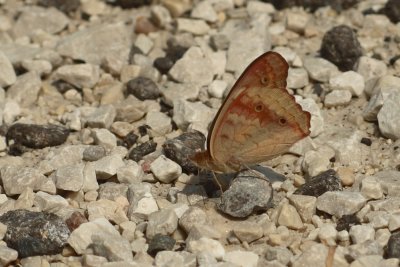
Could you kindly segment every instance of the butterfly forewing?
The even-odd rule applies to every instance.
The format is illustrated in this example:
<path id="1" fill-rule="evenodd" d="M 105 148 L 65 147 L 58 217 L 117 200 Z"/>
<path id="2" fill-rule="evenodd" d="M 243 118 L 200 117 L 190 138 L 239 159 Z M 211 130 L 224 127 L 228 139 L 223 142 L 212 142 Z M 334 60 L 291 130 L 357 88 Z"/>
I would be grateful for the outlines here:
<path id="1" fill-rule="evenodd" d="M 234 86 L 219 111 L 209 133 L 208 144 L 208 149 L 212 159 L 223 164 L 252 164 L 262 162 L 287 151 L 290 146 L 309 134 L 310 120 L 310 114 L 302 110 L 285 88 L 288 68 L 288 64 L 279 54 L 272 52 L 267 52 L 254 61 L 245 71 Z"/>

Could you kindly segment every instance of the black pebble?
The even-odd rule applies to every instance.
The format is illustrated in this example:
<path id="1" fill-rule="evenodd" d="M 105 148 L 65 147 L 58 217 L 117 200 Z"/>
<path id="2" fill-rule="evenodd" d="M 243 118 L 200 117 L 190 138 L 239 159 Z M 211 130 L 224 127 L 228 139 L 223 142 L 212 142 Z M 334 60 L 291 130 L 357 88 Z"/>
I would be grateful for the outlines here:
<path id="1" fill-rule="evenodd" d="M 156 150 L 157 144 L 152 140 L 149 141 L 138 146 L 132 149 L 129 154 L 129 159 L 131 159 L 137 162 L 141 160 L 144 156 L 153 152 Z"/>
<path id="2" fill-rule="evenodd" d="M 156 234 L 151 240 L 149 244 L 148 253 L 153 256 L 155 256 L 158 252 L 168 250 L 172 250 L 176 242 L 172 237 L 166 235 Z"/>
<path id="3" fill-rule="evenodd" d="M 349 231 L 351 227 L 351 226 L 360 224 L 361 223 L 359 219 L 356 215 L 352 214 L 350 215 L 343 215 L 337 222 L 336 230 L 339 231 L 345 230 Z"/>
<path id="4" fill-rule="evenodd" d="M 17 123 L 10 126 L 8 130 L 6 136 L 6 141 L 8 145 L 11 140 L 13 140 L 15 145 L 21 145 L 26 147 L 38 149 L 50 146 L 55 146 L 63 144 L 66 140 L 69 134 L 69 129 L 61 126 L 53 125 L 45 125 L 27 124 Z"/>
<path id="5" fill-rule="evenodd" d="M 346 25 L 341 25 L 333 28 L 326 33 L 323 38 L 320 51 L 321 56 L 326 59 L 335 64 L 342 71 L 347 71 L 352 70 L 355 64 L 362 55 L 362 50 L 361 46 L 353 29 Z"/>
<path id="6" fill-rule="evenodd" d="M 124 137 L 123 141 L 127 148 L 129 148 L 133 146 L 136 142 L 138 138 L 138 134 L 137 136 L 133 131 L 129 133 Z"/>
<path id="7" fill-rule="evenodd" d="M 365 145 L 367 146 L 371 146 L 372 142 L 373 141 L 369 138 L 367 138 L 363 137 L 360 142 Z"/>
<path id="8" fill-rule="evenodd" d="M 385 252 L 387 258 L 399 258 L 400 260 L 400 232 L 396 232 L 392 233 L 387 244 L 386 250 L 386 254 Z"/>
<path id="9" fill-rule="evenodd" d="M 398 0 L 389 0 L 386 4 L 383 10 L 383 13 L 395 24 L 399 22 L 400 22 L 400 1 Z"/>
<path id="10" fill-rule="evenodd" d="M 361 0 L 332 0 L 328 1 L 324 0 L 271 0 L 272 4 L 278 9 L 289 8 L 296 6 L 300 6 L 313 12 L 319 8 L 322 7 L 326 6 L 330 6 L 335 10 L 338 12 L 349 8 L 353 6 L 359 2 Z"/>
<path id="11" fill-rule="evenodd" d="M 174 64 L 174 62 L 171 58 L 167 57 L 159 57 L 154 60 L 153 66 L 162 74 L 167 74 Z"/>
<path id="12" fill-rule="evenodd" d="M 65 13 L 73 12 L 77 10 L 80 6 L 80 0 L 67 0 L 69 1 L 61 0 L 39 0 L 37 4 L 46 7 L 54 7 L 61 11 Z"/>
<path id="13" fill-rule="evenodd" d="M 294 193 L 294 194 L 314 196 L 317 197 L 329 191 L 342 191 L 342 188 L 340 180 L 336 172 L 332 168 L 318 175 L 313 177 L 306 181 L 306 183 L 299 187 Z"/>
<path id="14" fill-rule="evenodd" d="M 147 135 L 147 130 L 151 128 L 147 125 L 142 125 L 138 127 L 138 129 L 140 136 L 144 136 Z"/>
<path id="15" fill-rule="evenodd" d="M 167 157 L 176 162 L 187 172 L 192 173 L 197 173 L 198 169 L 196 165 L 189 159 L 189 156 L 193 154 L 197 150 L 201 150 L 204 146 L 205 140 L 205 136 L 201 133 L 197 131 L 189 132 L 184 133 L 177 137 L 166 141 L 163 146 L 164 153 Z"/>
<path id="16" fill-rule="evenodd" d="M 107 1 L 115 6 L 119 6 L 124 9 L 137 8 L 142 6 L 149 5 L 151 4 L 151 0 L 122 0 L 110 1 L 111 0 Z"/>
<path id="17" fill-rule="evenodd" d="M 141 100 L 152 99 L 157 99 L 160 95 L 160 91 L 158 87 L 155 82 L 148 78 L 144 77 L 138 77 L 131 80 L 127 83 L 127 93 L 130 94 L 134 95 L 136 97 Z"/>

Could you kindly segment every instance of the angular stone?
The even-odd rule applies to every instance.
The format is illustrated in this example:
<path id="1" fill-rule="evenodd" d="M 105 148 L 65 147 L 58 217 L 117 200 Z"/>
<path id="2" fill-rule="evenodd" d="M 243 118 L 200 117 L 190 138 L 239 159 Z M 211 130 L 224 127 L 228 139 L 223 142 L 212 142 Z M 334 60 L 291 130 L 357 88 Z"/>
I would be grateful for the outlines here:
<path id="1" fill-rule="evenodd" d="M 2 69 L 2 71 L 0 73 L 0 87 L 6 87 L 15 83 L 17 79 L 16 74 L 11 63 L 4 53 L 1 50 L 0 53 L 0 69 Z"/>
<path id="2" fill-rule="evenodd" d="M 111 105 L 105 105 L 99 107 L 86 118 L 87 124 L 89 127 L 96 128 L 109 128 L 113 122 L 116 116 L 116 112 L 115 108 Z"/>
<path id="3" fill-rule="evenodd" d="M 333 90 L 346 90 L 351 92 L 353 96 L 359 96 L 363 93 L 365 86 L 364 77 L 356 72 L 352 71 L 348 71 L 343 73 L 336 76 L 330 78 L 329 83 L 330 88 Z"/>
<path id="4" fill-rule="evenodd" d="M 191 19 L 183 18 L 178 18 L 177 21 L 177 27 L 178 31 L 191 33 L 195 35 L 204 35 L 208 33 L 210 29 L 210 28 L 206 22 L 202 20 Z"/>
<path id="5" fill-rule="evenodd" d="M 163 96 L 163 101 L 168 105 L 172 107 L 174 104 L 174 100 L 180 98 L 184 100 L 195 100 L 198 96 L 201 88 L 198 84 L 194 83 L 184 83 L 184 84 L 172 82 L 169 81 L 164 84 L 161 92 Z"/>
<path id="6" fill-rule="evenodd" d="M 328 82 L 330 78 L 339 73 L 338 69 L 335 65 L 328 61 L 322 58 L 318 58 L 306 57 L 304 60 L 304 68 L 308 71 L 310 78 L 317 81 L 324 82 Z"/>
<path id="7" fill-rule="evenodd" d="M 36 103 L 37 98 L 42 85 L 40 77 L 37 72 L 28 72 L 17 77 L 16 81 L 7 91 L 7 97 L 8 97 L 14 100 L 22 107 L 28 107 Z"/>
<path id="8" fill-rule="evenodd" d="M 382 186 L 376 178 L 372 176 L 369 176 L 364 178 L 361 182 L 360 191 L 363 195 L 365 197 L 369 200 L 370 199 L 379 199 L 383 197 L 383 191 Z"/>
<path id="9" fill-rule="evenodd" d="M 183 214 L 179 221 L 179 226 L 187 233 L 189 233 L 194 226 L 197 225 L 203 225 L 207 224 L 207 217 L 205 212 L 201 209 L 197 207 L 191 207 Z"/>
<path id="10" fill-rule="evenodd" d="M 329 93 L 325 96 L 324 103 L 327 108 L 332 107 L 348 105 L 350 102 L 352 97 L 351 92 L 342 90 L 333 90 L 333 91 Z"/>
<path id="11" fill-rule="evenodd" d="M 125 100 L 115 105 L 117 114 L 115 119 L 118 121 L 129 122 L 134 122 L 140 120 L 145 114 L 145 107 L 142 102 L 130 94 Z"/>
<path id="12" fill-rule="evenodd" d="M 146 233 L 146 237 L 152 239 L 156 234 L 169 235 L 175 232 L 177 228 L 178 224 L 178 218 L 175 213 L 174 211 L 167 209 L 165 210 L 157 211 L 150 214 L 148 218 L 148 223 Z"/>
<path id="13" fill-rule="evenodd" d="M 394 197 L 400 196 L 400 191 L 399 193 L 400 188 L 399 183 L 400 175 L 400 171 L 390 170 L 384 170 L 386 171 L 381 171 L 376 173 L 373 175 L 381 185 L 384 193 L 389 196 Z"/>
<path id="14" fill-rule="evenodd" d="M 230 263 L 241 266 L 255 267 L 259 265 L 258 264 L 259 257 L 256 253 L 249 251 L 244 251 L 239 250 L 235 251 L 231 251 L 227 252 L 224 256 L 224 261 Z"/>
<path id="15" fill-rule="evenodd" d="M 379 125 L 380 132 L 386 137 L 395 140 L 400 139 L 400 123 L 398 119 L 400 115 L 400 106 L 397 104 L 400 103 L 400 90 L 397 90 L 389 95 L 385 101 L 377 116 Z"/>
<path id="16" fill-rule="evenodd" d="M 68 207 L 69 205 L 68 201 L 64 198 L 58 195 L 51 195 L 45 192 L 40 191 L 35 194 L 34 203 L 35 206 L 40 208 L 40 210 L 45 212 L 56 213 L 60 210 Z"/>
<path id="17" fill-rule="evenodd" d="M 327 192 L 320 196 L 317 200 L 317 209 L 318 209 L 327 213 L 335 216 L 338 218 L 342 217 L 343 215 L 347 215 L 352 214 L 358 211 L 365 205 L 366 201 L 362 194 L 358 192 L 342 191 L 337 191 L 335 192 Z"/>
<path id="18" fill-rule="evenodd" d="M 91 134 L 94 140 L 95 144 L 100 146 L 104 148 L 106 151 L 110 151 L 115 148 L 117 147 L 117 139 L 115 135 L 108 130 L 108 129 L 101 128 L 99 129 L 92 129 Z"/>
<path id="19" fill-rule="evenodd" d="M 186 239 L 186 242 L 190 242 L 192 240 L 198 240 L 203 237 L 219 240 L 222 236 L 218 229 L 217 229 L 210 225 L 204 224 L 194 224 L 190 229 L 190 231 Z"/>
<path id="20" fill-rule="evenodd" d="M 40 29 L 46 32 L 51 34 L 58 33 L 66 27 L 69 22 L 69 20 L 67 16 L 61 12 L 54 8 L 44 8 L 35 6 L 31 6 L 33 7 L 23 9 L 15 24 L 13 28 L 13 32 L 16 37 L 29 36 L 33 34 L 36 30 Z"/>
<path id="21" fill-rule="evenodd" d="M 182 169 L 178 164 L 167 158 L 163 155 L 162 155 L 150 164 L 150 169 L 155 176 L 158 180 L 164 183 L 170 183 L 179 177 L 179 176 L 182 172 Z"/>
<path id="22" fill-rule="evenodd" d="M 13 262 L 18 259 L 18 251 L 15 250 L 7 247 L 8 246 L 0 246 L 0 264 L 4 266 L 8 266 Z"/>
<path id="23" fill-rule="evenodd" d="M 361 56 L 358 61 L 356 66 L 355 66 L 357 73 L 361 74 L 364 78 L 365 82 L 365 92 L 368 94 L 372 89 L 376 83 L 377 79 L 387 73 L 387 67 L 385 63 L 383 61 L 365 56 Z"/>
<path id="24" fill-rule="evenodd" d="M 313 196 L 302 195 L 298 195 L 294 194 L 289 197 L 289 199 L 291 203 L 296 209 L 301 217 L 303 222 L 308 223 L 310 223 L 313 215 L 315 214 L 316 208 L 316 204 L 317 198 Z"/>
<path id="25" fill-rule="evenodd" d="M 173 251 L 160 251 L 155 257 L 155 262 L 154 260 L 155 266 L 163 266 L 167 263 L 172 265 L 169 266 L 184 267 L 184 257 L 177 252 Z"/>
<path id="26" fill-rule="evenodd" d="M 89 221 L 93 221 L 96 219 L 101 218 L 105 218 L 108 220 L 117 224 L 120 224 L 124 222 L 128 221 L 128 219 L 124 210 L 123 211 L 124 207 L 118 203 L 117 202 L 106 199 L 98 199 L 100 200 L 90 202 L 87 206 L 87 210 L 89 217 Z"/>
<path id="27" fill-rule="evenodd" d="M 190 102 L 182 99 L 178 99 L 173 102 L 174 111 L 173 120 L 177 125 L 181 129 L 186 130 L 190 124 L 197 123 L 201 123 L 206 127 L 209 123 L 213 117 L 214 113 L 212 109 L 200 102 Z"/>
<path id="28" fill-rule="evenodd" d="M 81 164 L 64 166 L 56 170 L 51 176 L 57 188 L 63 190 L 77 192 L 82 189 L 84 178 L 84 168 L 85 166 L 82 162 Z"/>
<path id="29" fill-rule="evenodd" d="M 238 238 L 241 242 L 245 242 L 250 243 L 262 237 L 263 235 L 263 230 L 261 226 L 256 223 L 244 221 L 239 223 L 233 228 L 233 232 Z"/>
<path id="30" fill-rule="evenodd" d="M 122 23 L 115 23 L 117 24 L 95 25 L 75 32 L 62 38 L 57 47 L 57 52 L 64 56 L 70 57 L 77 60 L 81 60 L 95 65 L 99 65 L 107 58 L 113 58 L 122 62 L 126 62 L 129 54 L 131 43 L 130 29 Z"/>
<path id="31" fill-rule="evenodd" d="M 42 191 L 51 193 L 55 193 L 55 186 L 52 180 L 48 178 L 41 173 L 36 169 L 28 167 L 23 167 L 25 168 L 11 166 L 1 168 L 1 177 L 3 186 L 6 194 L 10 196 L 22 193 L 27 187 L 31 188 L 35 191 Z"/>
<path id="32" fill-rule="evenodd" d="M 207 252 L 214 256 L 217 260 L 222 260 L 225 254 L 225 250 L 221 243 L 215 240 L 209 238 L 203 237 L 198 240 L 193 240 L 187 243 L 187 250 L 192 253 Z"/>
<path id="33" fill-rule="evenodd" d="M 146 118 L 146 125 L 150 126 L 149 135 L 153 137 L 162 136 L 163 136 L 167 134 L 172 131 L 172 129 L 171 118 L 164 113 L 156 111 L 151 111 L 147 113 Z"/>
<path id="34" fill-rule="evenodd" d="M 270 50 L 271 46 L 271 39 L 267 31 L 257 31 L 256 29 L 250 30 L 239 30 L 233 26 L 234 28 L 231 33 L 227 33 L 228 38 L 230 39 L 230 44 L 228 49 L 227 56 L 226 70 L 234 73 L 237 78 L 250 63 L 260 55 L 266 51 Z M 263 23 L 258 23 L 258 26 L 263 27 Z M 243 40 L 253 40 L 250 42 L 243 42 Z M 267 25 L 264 26 L 268 27 Z"/>
<path id="35" fill-rule="evenodd" d="M 285 205 L 284 203 L 280 211 L 278 219 L 278 223 L 279 225 L 288 227 L 289 229 L 293 229 L 297 230 L 302 228 L 303 224 L 299 214 L 296 209 L 296 208 L 291 205 L 286 203 Z"/>
<path id="36" fill-rule="evenodd" d="M 203 1 L 198 3 L 193 7 L 193 8 L 191 12 L 191 17 L 204 20 L 210 22 L 215 22 L 218 20 L 218 16 L 211 3 L 212 2 Z"/>
<path id="37" fill-rule="evenodd" d="M 117 169 L 117 178 L 120 183 L 132 184 L 133 183 L 140 183 L 144 175 L 144 172 L 141 166 L 138 165 L 135 161 L 129 160 L 128 160 L 125 166 L 122 167 Z"/>
<path id="38" fill-rule="evenodd" d="M 309 82 L 308 74 L 306 70 L 303 68 L 289 68 L 287 82 L 287 87 L 290 88 L 297 89 L 305 87 Z"/>
<path id="39" fill-rule="evenodd" d="M 92 88 L 98 82 L 100 74 L 99 67 L 95 65 L 89 64 L 77 64 L 73 65 L 64 65 L 57 69 L 54 73 L 54 79 L 60 79 L 69 83 L 79 88 L 85 88 L 83 87 Z"/>
<path id="40" fill-rule="evenodd" d="M 268 181 L 262 179 L 256 178 L 250 176 L 245 172 L 241 174 L 241 175 L 234 179 L 231 185 L 228 190 L 223 193 L 222 197 L 221 202 L 218 206 L 218 209 L 225 213 L 235 217 L 243 218 L 248 216 L 255 211 L 261 210 L 265 210 L 269 207 L 272 196 L 272 190 L 270 185 Z"/>
<path id="41" fill-rule="evenodd" d="M 106 155 L 106 151 L 104 147 L 100 146 L 96 146 L 92 145 L 94 146 L 88 146 L 83 152 L 82 159 L 86 161 L 95 161 L 100 159 Z"/>
<path id="42" fill-rule="evenodd" d="M 111 155 L 101 158 L 100 160 L 93 162 L 94 164 L 94 168 L 96 173 L 97 179 L 104 180 L 111 178 L 112 176 L 117 174 L 117 170 L 122 167 L 126 165 L 125 164 L 121 158 L 122 157 L 120 157 L 116 155 Z"/>
<path id="43" fill-rule="evenodd" d="M 21 62 L 21 66 L 26 70 L 29 72 L 31 71 L 35 71 L 41 76 L 48 75 L 50 74 L 52 70 L 52 66 L 50 62 L 46 60 L 29 60 L 29 59 Z"/>
<path id="44" fill-rule="evenodd" d="M 211 68 L 211 61 L 203 52 L 200 47 L 191 47 L 184 55 L 181 59 L 178 60 L 170 70 L 169 73 L 173 79 L 181 83 L 195 83 L 201 85 L 206 85 L 210 84 L 213 79 L 213 72 Z"/>
<path id="45" fill-rule="evenodd" d="M 349 232 L 352 242 L 356 244 L 366 242 L 364 241 L 370 240 L 374 240 L 375 238 L 375 232 L 374 228 L 370 225 L 355 225 L 351 227 Z"/>

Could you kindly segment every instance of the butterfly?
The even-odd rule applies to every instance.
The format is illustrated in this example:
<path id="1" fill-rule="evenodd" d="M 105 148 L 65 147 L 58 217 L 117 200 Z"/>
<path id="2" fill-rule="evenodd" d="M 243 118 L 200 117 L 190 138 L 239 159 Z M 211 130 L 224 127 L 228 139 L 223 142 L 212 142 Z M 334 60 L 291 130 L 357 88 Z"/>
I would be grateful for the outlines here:
<path id="1" fill-rule="evenodd" d="M 256 58 L 245 70 L 234 85 L 214 118 L 209 131 L 207 141 L 207 150 L 196 153 L 190 157 L 200 168 L 209 170 L 219 173 L 228 173 L 237 172 L 246 167 L 266 161 L 286 152 L 295 143 L 310 134 L 310 113 L 303 110 L 286 88 L 289 64 L 278 52 L 269 51 Z"/>

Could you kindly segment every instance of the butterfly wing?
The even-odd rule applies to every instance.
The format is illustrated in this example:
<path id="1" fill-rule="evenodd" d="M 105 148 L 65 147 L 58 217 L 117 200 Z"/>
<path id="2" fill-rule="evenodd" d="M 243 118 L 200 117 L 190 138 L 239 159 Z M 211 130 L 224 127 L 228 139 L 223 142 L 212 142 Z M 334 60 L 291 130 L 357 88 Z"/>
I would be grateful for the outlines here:
<path id="1" fill-rule="evenodd" d="M 288 70 L 288 63 L 276 52 L 267 52 L 256 59 L 244 72 L 233 87 L 219 111 L 212 125 L 207 145 L 210 156 L 214 161 L 234 167 L 244 164 L 249 165 L 267 160 L 287 151 L 291 145 L 309 134 L 310 122 L 310 114 L 302 109 L 300 105 L 296 103 L 293 96 L 289 94 L 285 87 Z"/>

